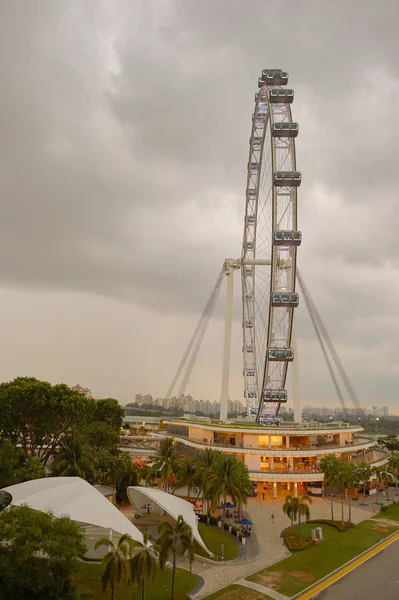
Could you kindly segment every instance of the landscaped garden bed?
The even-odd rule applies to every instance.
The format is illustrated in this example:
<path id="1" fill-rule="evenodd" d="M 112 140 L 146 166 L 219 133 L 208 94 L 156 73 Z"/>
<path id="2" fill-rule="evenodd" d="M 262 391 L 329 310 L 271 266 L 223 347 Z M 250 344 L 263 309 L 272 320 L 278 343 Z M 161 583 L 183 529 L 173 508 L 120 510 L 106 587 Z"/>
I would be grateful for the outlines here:
<path id="1" fill-rule="evenodd" d="M 240 550 L 238 543 L 233 536 L 216 526 L 199 523 L 198 528 L 200 534 L 206 546 L 215 556 L 214 560 L 220 560 L 221 550 L 221 544 L 224 543 L 224 561 L 237 559 L 238 558 Z M 196 545 L 196 554 L 205 557 L 210 558 L 202 548 L 198 545 Z"/>

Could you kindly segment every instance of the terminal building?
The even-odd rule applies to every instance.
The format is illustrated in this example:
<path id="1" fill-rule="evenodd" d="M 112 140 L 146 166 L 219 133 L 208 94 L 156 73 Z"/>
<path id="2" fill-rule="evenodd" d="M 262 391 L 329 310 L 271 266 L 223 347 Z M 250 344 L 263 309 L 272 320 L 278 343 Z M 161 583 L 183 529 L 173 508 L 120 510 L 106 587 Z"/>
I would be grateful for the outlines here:
<path id="1" fill-rule="evenodd" d="M 186 446 L 201 452 L 209 447 L 234 456 L 245 463 L 252 481 L 260 483 L 274 498 L 287 493 L 297 496 L 306 493 L 320 497 L 323 493 L 324 477 L 320 469 L 320 461 L 324 456 L 335 455 L 343 462 L 358 464 L 365 462 L 374 466 L 381 466 L 387 462 L 386 454 L 376 448 L 377 442 L 362 436 L 363 427 L 340 422 L 295 424 L 281 421 L 279 425 L 257 425 L 251 422 L 222 423 L 218 422 L 178 419 L 165 421 L 167 434 Z"/>

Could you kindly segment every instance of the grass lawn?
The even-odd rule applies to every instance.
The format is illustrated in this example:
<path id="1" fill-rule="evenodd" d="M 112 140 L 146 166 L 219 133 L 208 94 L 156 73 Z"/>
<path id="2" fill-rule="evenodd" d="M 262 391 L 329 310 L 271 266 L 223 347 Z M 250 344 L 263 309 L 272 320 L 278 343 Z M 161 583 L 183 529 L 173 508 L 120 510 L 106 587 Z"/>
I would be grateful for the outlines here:
<path id="1" fill-rule="evenodd" d="M 239 554 L 239 549 L 238 542 L 229 534 L 228 534 L 218 527 L 199 523 L 198 528 L 201 536 L 205 544 L 212 553 L 216 556 L 220 556 L 221 550 L 221 543 L 224 542 L 224 560 L 232 560 L 237 558 Z M 210 557 L 198 546 L 196 552 L 202 556 Z"/>
<path id="2" fill-rule="evenodd" d="M 287 596 L 294 595 L 369 548 L 398 529 L 394 526 L 388 526 L 370 521 L 365 521 L 343 533 L 333 527 L 326 525 L 322 525 L 324 541 L 305 550 L 295 553 L 290 557 L 252 575 L 245 579 L 267 586 Z M 310 531 L 316 525 L 309 523 L 302 526 L 303 536 L 310 536 Z"/>
<path id="3" fill-rule="evenodd" d="M 102 592 L 101 587 L 101 575 L 102 569 L 101 565 L 84 564 L 82 563 L 74 578 L 74 582 L 78 591 L 84 599 L 99 600 L 110 600 L 110 589 L 106 592 Z M 154 581 L 147 584 L 146 589 L 146 600 L 169 600 L 171 587 L 171 569 L 166 568 L 162 571 L 159 571 Z M 175 600 L 186 600 L 190 591 L 197 585 L 197 577 L 185 570 L 181 569 L 177 569 L 175 589 Z M 137 586 L 130 586 L 122 585 L 117 588 L 116 596 L 118 600 L 130 600 L 141 597 Z"/>
<path id="4" fill-rule="evenodd" d="M 212 594 L 202 599 L 204 600 L 272 600 L 270 596 L 267 596 L 256 591 L 239 585 L 234 584 L 222 589 L 218 592 Z"/>
<path id="5" fill-rule="evenodd" d="M 392 520 L 399 521 L 399 504 L 395 504 L 388 507 L 386 511 L 382 512 L 375 516 L 375 518 L 380 519 L 388 519 Z"/>

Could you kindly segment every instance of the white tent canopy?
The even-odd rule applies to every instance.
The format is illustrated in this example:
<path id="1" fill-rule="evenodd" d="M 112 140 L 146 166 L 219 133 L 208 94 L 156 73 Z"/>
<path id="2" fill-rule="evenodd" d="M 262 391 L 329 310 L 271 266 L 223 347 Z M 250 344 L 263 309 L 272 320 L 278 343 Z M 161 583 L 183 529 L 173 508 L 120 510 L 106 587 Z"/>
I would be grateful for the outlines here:
<path id="1" fill-rule="evenodd" d="M 127 488 L 128 498 L 137 511 L 140 511 L 141 507 L 150 503 L 155 503 L 175 520 L 181 515 L 187 524 L 191 527 L 193 536 L 198 543 L 208 554 L 212 555 L 204 543 L 198 530 L 198 520 L 191 503 L 161 490 L 148 487 L 131 486 Z"/>
<path id="2" fill-rule="evenodd" d="M 43 511 L 50 510 L 57 516 L 69 516 L 72 520 L 82 523 L 110 529 L 121 534 L 129 534 L 134 540 L 143 542 L 142 533 L 108 500 L 98 491 L 86 481 L 78 477 L 50 477 L 25 482 L 8 487 L 3 490 L 10 493 L 12 497 L 11 506 L 27 505 L 36 510 Z"/>

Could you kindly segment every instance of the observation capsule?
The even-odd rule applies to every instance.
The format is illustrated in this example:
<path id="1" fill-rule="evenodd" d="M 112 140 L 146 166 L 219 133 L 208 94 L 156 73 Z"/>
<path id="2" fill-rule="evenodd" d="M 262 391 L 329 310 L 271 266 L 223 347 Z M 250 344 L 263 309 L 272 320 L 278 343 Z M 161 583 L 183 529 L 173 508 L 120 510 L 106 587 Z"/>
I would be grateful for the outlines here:
<path id="1" fill-rule="evenodd" d="M 302 240 L 302 236 L 300 231 L 294 231 L 278 230 L 273 232 L 273 242 L 275 246 L 299 246 Z"/>
<path id="2" fill-rule="evenodd" d="M 261 79 L 266 85 L 270 86 L 272 85 L 274 86 L 287 85 L 288 81 L 288 73 L 279 69 L 263 69 Z"/>
<path id="3" fill-rule="evenodd" d="M 288 398 L 288 395 L 286 390 L 264 390 L 263 393 L 263 400 L 267 402 L 269 401 L 282 402 L 287 402 Z"/>
<path id="4" fill-rule="evenodd" d="M 272 124 L 272 136 L 280 138 L 294 138 L 298 136 L 299 128 L 299 124 L 296 122 L 277 122 Z"/>
<path id="5" fill-rule="evenodd" d="M 269 347 L 267 350 L 267 359 L 270 361 L 280 361 L 289 362 L 293 361 L 294 357 L 294 353 L 293 349 L 289 348 L 285 348 Z"/>
<path id="6" fill-rule="evenodd" d="M 275 186 L 286 187 L 293 187 L 291 186 L 298 187 L 301 183 L 301 173 L 297 171 L 278 171 L 273 173 L 273 183 Z"/>
<path id="7" fill-rule="evenodd" d="M 272 88 L 270 91 L 269 99 L 271 103 L 292 103 L 294 99 L 294 90 L 286 88 Z"/>
<path id="8" fill-rule="evenodd" d="M 285 307 L 294 308 L 298 306 L 299 302 L 299 293 L 283 292 L 273 292 L 271 295 L 271 302 L 272 306 L 277 307 Z"/>

